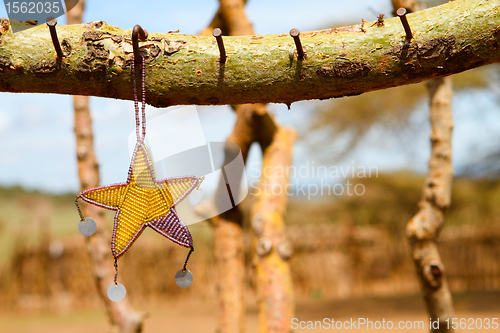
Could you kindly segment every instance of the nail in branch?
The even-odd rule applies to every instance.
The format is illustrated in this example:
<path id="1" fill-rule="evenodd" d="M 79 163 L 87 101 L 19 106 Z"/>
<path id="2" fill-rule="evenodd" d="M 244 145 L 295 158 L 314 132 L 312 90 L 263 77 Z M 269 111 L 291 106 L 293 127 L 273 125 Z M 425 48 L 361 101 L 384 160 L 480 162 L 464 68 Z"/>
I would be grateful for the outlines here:
<path id="1" fill-rule="evenodd" d="M 225 63 L 227 58 L 223 41 L 222 36 L 222 32 L 220 28 L 215 28 L 212 33 L 213 35 L 216 39 L 220 53 L 220 63 L 223 64 Z"/>
<path id="2" fill-rule="evenodd" d="M 135 63 L 137 64 L 142 63 L 139 50 L 139 40 L 144 41 L 148 38 L 148 32 L 145 30 L 139 25 L 135 25 L 132 31 L 132 40 L 133 48 Z"/>
<path id="3" fill-rule="evenodd" d="M 407 19 L 406 17 L 407 11 L 405 8 L 399 8 L 396 12 L 400 19 L 405 31 L 406 35 L 406 42 L 410 42 L 413 37 L 413 35 Z"/>
<path id="4" fill-rule="evenodd" d="M 49 28 L 50 33 L 53 44 L 58 58 L 63 58 L 63 52 L 60 45 L 56 29 L 57 21 L 57 19 L 52 17 L 47 18 L 47 23 L 46 23 Z"/>
<path id="5" fill-rule="evenodd" d="M 296 47 L 298 55 L 298 59 L 300 60 L 304 60 L 305 59 L 305 55 L 301 42 L 299 35 L 300 37 L 300 32 L 298 29 L 294 28 L 295 29 L 291 29 L 290 32 L 291 37 L 293 37 Z"/>

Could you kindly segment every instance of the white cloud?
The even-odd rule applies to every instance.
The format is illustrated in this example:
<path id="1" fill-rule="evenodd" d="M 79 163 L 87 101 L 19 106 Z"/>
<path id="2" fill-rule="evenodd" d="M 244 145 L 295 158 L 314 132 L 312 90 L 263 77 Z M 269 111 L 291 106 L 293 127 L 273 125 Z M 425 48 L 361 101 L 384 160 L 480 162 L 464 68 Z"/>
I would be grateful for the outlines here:
<path id="1" fill-rule="evenodd" d="M 21 162 L 21 158 L 18 153 L 10 151 L 8 152 L 3 152 L 2 157 L 0 160 L 0 166 L 5 167 L 14 167 L 18 166 Z"/>
<path id="2" fill-rule="evenodd" d="M 4 132 L 4 131 L 8 130 L 11 125 L 11 119 L 7 113 L 1 110 L 0 111 L 0 133 Z"/>

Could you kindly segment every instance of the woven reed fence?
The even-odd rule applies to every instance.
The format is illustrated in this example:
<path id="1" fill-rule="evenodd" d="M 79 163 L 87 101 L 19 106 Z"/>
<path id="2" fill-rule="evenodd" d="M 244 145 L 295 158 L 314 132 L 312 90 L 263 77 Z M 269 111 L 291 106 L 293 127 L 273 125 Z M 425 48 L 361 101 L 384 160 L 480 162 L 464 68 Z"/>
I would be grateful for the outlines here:
<path id="1" fill-rule="evenodd" d="M 419 287 L 409 255 L 407 242 L 402 235 L 392 236 L 388 231 L 373 227 L 338 226 L 334 225 L 289 226 L 287 233 L 295 248 L 291 263 L 294 284 L 297 295 L 331 299 L 380 295 L 412 294 L 418 292 Z M 29 310 L 55 310 L 98 306 L 99 302 L 83 237 L 76 237 L 62 241 L 46 240 L 36 246 L 17 246 L 9 264 L 0 270 L 0 309 Z M 211 247 L 210 227 L 194 227 L 193 234 L 197 247 L 188 267 L 195 275 L 195 281 L 189 289 L 180 289 L 175 283 L 173 277 L 182 264 L 187 251 L 159 237 L 141 238 L 120 262 L 120 280 L 128 287 L 128 296 L 134 302 L 160 302 L 166 298 L 172 299 L 176 297 L 210 299 L 216 295 Z M 440 239 L 440 250 L 452 290 L 500 290 L 500 228 L 475 228 L 464 226 L 443 230 Z M 247 263 L 249 289 L 254 289 L 254 278 L 250 254 Z"/>

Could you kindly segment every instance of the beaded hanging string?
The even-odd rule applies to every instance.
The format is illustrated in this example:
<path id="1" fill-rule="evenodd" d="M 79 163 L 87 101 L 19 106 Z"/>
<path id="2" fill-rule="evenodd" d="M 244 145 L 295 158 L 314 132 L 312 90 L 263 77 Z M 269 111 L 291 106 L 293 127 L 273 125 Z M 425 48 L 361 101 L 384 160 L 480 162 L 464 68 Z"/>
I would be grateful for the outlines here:
<path id="1" fill-rule="evenodd" d="M 114 261 L 115 274 L 114 277 L 114 285 L 117 286 L 118 284 L 117 280 L 118 276 L 118 269 L 117 258 L 115 258 Z"/>
<path id="2" fill-rule="evenodd" d="M 146 122 L 145 109 L 146 105 L 145 98 L 145 60 L 141 53 L 141 64 L 142 66 L 141 77 L 142 99 L 141 104 L 142 126 L 142 136 L 141 138 L 140 131 L 141 126 L 140 121 L 139 110 L 137 92 L 136 76 L 135 65 L 135 58 L 133 54 L 132 58 L 132 64 L 133 82 L 134 102 L 135 112 L 136 128 L 136 132 L 137 142 L 144 142 L 145 137 L 146 133 Z"/>
<path id="3" fill-rule="evenodd" d="M 190 249 L 182 269 L 177 272 L 175 279 L 178 285 L 182 287 L 188 287 L 193 279 L 191 272 L 187 270 L 188 261 L 194 249 L 192 237 L 188 229 L 176 212 L 175 207 L 194 190 L 199 188 L 204 177 L 189 176 L 168 178 L 161 180 L 157 180 L 149 150 L 145 144 L 146 129 L 145 100 L 145 59 L 141 54 L 141 62 L 142 66 L 141 77 L 142 104 L 140 110 L 137 94 L 136 69 L 134 56 L 132 60 L 132 68 L 136 130 L 136 136 L 137 140 L 126 182 L 103 186 L 82 191 L 74 200 L 80 217 L 79 230 L 84 236 L 91 236 L 96 230 L 96 224 L 94 220 L 88 217 L 84 217 L 78 204 L 78 198 L 100 207 L 116 211 L 111 246 L 114 262 L 115 271 L 114 282 L 108 289 L 108 297 L 113 301 L 121 301 L 125 296 L 126 292 L 125 287 L 118 282 L 118 260 L 133 244 L 147 226 L 151 228 L 172 241 Z"/>

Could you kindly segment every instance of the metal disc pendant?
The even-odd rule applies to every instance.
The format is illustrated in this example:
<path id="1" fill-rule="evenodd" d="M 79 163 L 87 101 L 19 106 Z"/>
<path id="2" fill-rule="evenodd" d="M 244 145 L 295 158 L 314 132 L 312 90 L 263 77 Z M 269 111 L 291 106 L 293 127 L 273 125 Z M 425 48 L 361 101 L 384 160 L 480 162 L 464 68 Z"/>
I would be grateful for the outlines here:
<path id="1" fill-rule="evenodd" d="M 185 273 L 182 269 L 178 271 L 175 276 L 175 280 L 178 286 L 182 288 L 186 288 L 190 286 L 191 285 L 193 281 L 193 277 L 192 273 L 188 270 L 185 271 Z"/>
<path id="2" fill-rule="evenodd" d="M 197 189 L 190 194 L 189 199 L 190 202 L 193 206 L 199 204 L 203 198 L 203 190 L 200 188 Z"/>
<path id="3" fill-rule="evenodd" d="M 85 221 L 80 221 L 78 225 L 78 229 L 81 234 L 85 236 L 92 236 L 96 231 L 97 227 L 96 222 L 91 218 L 87 217 L 86 216 Z"/>
<path id="4" fill-rule="evenodd" d="M 116 286 L 113 282 L 108 288 L 107 291 L 107 295 L 110 300 L 114 302 L 119 302 L 123 300 L 125 298 L 126 294 L 126 289 L 123 285 L 119 283 Z"/>

